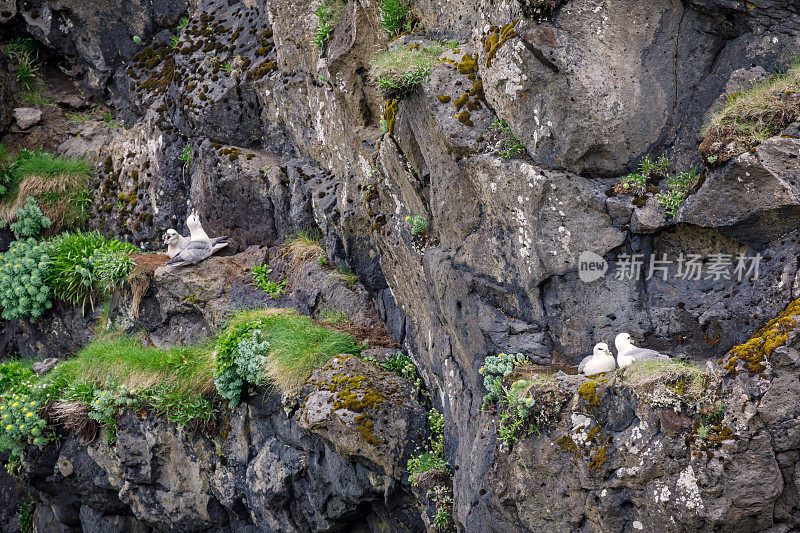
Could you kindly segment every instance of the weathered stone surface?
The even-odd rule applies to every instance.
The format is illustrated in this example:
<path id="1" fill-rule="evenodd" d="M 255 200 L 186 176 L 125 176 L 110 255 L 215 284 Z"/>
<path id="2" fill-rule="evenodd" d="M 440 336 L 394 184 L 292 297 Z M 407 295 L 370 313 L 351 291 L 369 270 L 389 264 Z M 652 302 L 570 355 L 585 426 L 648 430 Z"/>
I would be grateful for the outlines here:
<path id="1" fill-rule="evenodd" d="M 761 247 L 795 229 L 800 219 L 800 171 L 797 162 L 800 140 L 790 137 L 772 137 L 757 147 L 754 153 L 744 153 L 708 175 L 701 188 L 687 199 L 678 214 L 678 221 L 706 227 L 719 228 L 722 233 L 757 247 Z"/>
<path id="2" fill-rule="evenodd" d="M 49 48 L 57 49 L 60 53 L 73 58 L 83 77 L 84 86 L 97 94 L 102 94 L 108 79 L 119 65 L 140 47 L 132 38 L 137 35 L 144 40 L 161 27 L 175 25 L 188 8 L 188 1 L 160 1 L 144 3 L 131 3 L 124 0 L 96 3 L 73 0 L 38 0 L 21 6 L 20 13 L 24 20 L 25 27 L 30 34 Z"/>
<path id="3" fill-rule="evenodd" d="M 96 322 L 99 314 L 99 308 L 93 311 L 88 306 L 84 314 L 80 309 L 60 304 L 56 305 L 33 323 L 23 319 L 8 321 L 3 321 L 4 341 L 0 354 L 17 354 L 24 357 L 37 358 L 59 358 L 76 353 L 91 339 L 90 326 Z"/>
<path id="4" fill-rule="evenodd" d="M 333 443 L 338 453 L 344 457 L 363 456 L 382 466 L 387 477 L 402 478 L 406 462 L 414 450 L 407 448 L 407 435 L 423 435 L 425 431 L 425 415 L 416 399 L 416 392 L 410 382 L 390 372 L 380 372 L 372 365 L 354 356 L 336 356 L 320 369 L 314 372 L 303 391 L 306 398 L 295 416 L 300 426 L 317 433 Z"/>
<path id="5" fill-rule="evenodd" d="M 26 107 L 22 107 L 13 109 L 13 114 L 16 124 L 20 129 L 25 130 L 39 123 L 42 117 L 42 111 L 36 108 Z"/>
<path id="6" fill-rule="evenodd" d="M 627 197 L 605 197 L 605 191 L 646 154 L 671 153 L 679 170 L 698 163 L 696 133 L 712 104 L 789 61 L 800 43 L 799 11 L 794 1 L 660 0 L 655 2 L 580 0 L 554 2 L 551 13 L 533 13 L 532 2 L 511 0 L 419 0 L 415 3 L 428 36 L 458 41 L 442 56 L 455 62 L 436 65 L 429 80 L 400 100 L 392 134 L 379 132 L 384 103 L 367 76 L 371 57 L 386 44 L 375 3 L 349 2 L 328 45 L 320 52 L 311 41 L 317 1 L 242 3 L 207 0 L 198 2 L 176 50 L 168 44 L 183 3 L 142 8 L 123 20 L 106 32 L 90 31 L 119 5 L 84 6 L 40 0 L 21 7 L 28 29 L 60 54 L 77 57 L 93 87 L 103 87 L 119 58 L 143 52 L 114 73 L 114 97 L 131 129 L 119 128 L 98 162 L 99 177 L 94 193 L 95 225 L 147 248 L 157 247 L 166 227 L 181 230 L 189 208 L 199 208 L 211 233 L 231 235 L 231 253 L 279 243 L 298 228 L 320 228 L 331 263 L 350 265 L 374 301 L 378 315 L 412 356 L 446 420 L 446 455 L 454 466 L 455 518 L 468 531 L 543 529 L 658 530 L 674 515 L 674 530 L 797 528 L 796 405 L 762 380 L 736 383 L 748 396 L 735 429 L 745 435 L 763 423 L 762 434 L 724 447 L 711 457 L 689 458 L 679 436 L 685 425 L 621 397 L 597 418 L 627 447 L 596 473 L 574 466 L 549 438 L 524 441 L 510 459 L 495 447 L 493 420 L 481 410 L 483 358 L 499 352 L 521 352 L 544 364 L 555 359 L 575 362 L 596 343 L 628 330 L 650 347 L 699 360 L 714 359 L 761 327 L 799 293 L 795 130 L 767 141 L 754 152 L 708 172 L 700 191 L 687 199 L 676 220 L 668 222 L 652 201 L 636 209 Z M 368 468 L 339 454 L 331 443 L 296 446 L 299 427 L 279 436 L 264 427 L 278 408 L 251 405 L 253 430 L 223 444 L 229 466 L 209 474 L 208 489 L 193 476 L 216 459 L 186 459 L 186 485 L 205 494 L 187 511 L 168 500 L 181 490 L 157 492 L 159 456 L 129 447 L 125 472 L 135 481 L 123 492 L 158 529 L 169 530 L 166 508 L 181 514 L 181 527 L 204 527 L 226 514 L 230 530 L 246 530 L 250 523 L 296 524 L 297 530 L 337 528 L 369 500 L 371 525 L 389 504 Z M 289 276 L 294 289 L 275 301 L 253 288 L 245 269 L 229 265 L 216 271 L 163 278 L 169 290 L 154 287 L 143 303 L 140 320 L 162 345 L 202 338 L 236 305 L 294 306 L 316 317 L 329 302 L 367 325 L 375 316 L 361 305 L 365 293 L 325 282 L 329 269 L 275 269 Z M 678 279 L 675 263 L 662 275 L 646 276 L 648 258 L 758 254 L 763 257 L 758 277 Z M 525 159 L 502 160 L 493 153 L 485 131 L 495 118 L 505 120 L 526 146 Z M 576 274 L 578 253 L 592 249 L 610 263 L 606 278 L 586 285 Z M 83 504 L 72 502 L 42 504 L 43 521 L 76 524 Z M 50 329 L 33 330 L 24 343 L 8 331 L 25 325 L 5 324 L 8 338 L 48 354 Z M 617 279 L 614 264 L 638 255 L 645 266 L 641 276 Z M 481 86 L 486 99 L 471 98 L 470 116 L 457 118 L 456 99 Z M 423 216 L 430 227 L 424 236 L 411 235 L 407 216 Z M 97 152 L 95 142 L 72 140 L 66 150 Z M 428 42 L 419 32 L 401 37 L 393 46 Z M 774 366 L 789 370 L 796 360 L 787 351 Z M 177 449 L 190 436 L 163 438 Z M 788 391 L 796 392 L 789 378 L 774 377 Z M 127 503 L 103 516 L 126 516 Z M 113 474 L 123 480 L 122 467 L 104 463 Z M 141 34 L 144 46 L 131 46 L 131 34 Z M 562 420 L 564 430 L 575 431 L 572 417 Z M 355 436 L 338 425 L 335 434 Z"/>
<path id="7" fill-rule="evenodd" d="M 70 436 L 61 446 L 53 445 L 28 455 L 21 476 L 48 505 L 38 505 L 38 522 L 48 531 L 80 527 L 87 531 L 288 531 L 297 532 L 363 528 L 367 531 L 420 531 L 420 520 L 410 507 L 410 495 L 400 478 L 394 478 L 372 459 L 398 469 L 399 451 L 387 449 L 388 457 L 365 453 L 364 445 L 352 448 L 346 458 L 335 452 L 342 441 L 331 432 L 304 429 L 291 417 L 287 417 L 278 397 L 269 394 L 252 398 L 250 404 L 241 406 L 229 415 L 225 434 L 211 436 L 180 429 L 158 417 L 127 412 L 118 419 L 116 446 L 108 446 L 102 438 L 90 444 L 82 444 Z M 414 424 L 403 427 L 394 422 L 393 444 L 408 453 L 421 443 L 425 412 L 420 410 L 410 383 L 397 384 L 395 375 L 371 369 L 376 388 L 397 387 L 406 393 L 399 393 Z M 56 496 L 62 491 L 70 491 L 67 497 Z"/>

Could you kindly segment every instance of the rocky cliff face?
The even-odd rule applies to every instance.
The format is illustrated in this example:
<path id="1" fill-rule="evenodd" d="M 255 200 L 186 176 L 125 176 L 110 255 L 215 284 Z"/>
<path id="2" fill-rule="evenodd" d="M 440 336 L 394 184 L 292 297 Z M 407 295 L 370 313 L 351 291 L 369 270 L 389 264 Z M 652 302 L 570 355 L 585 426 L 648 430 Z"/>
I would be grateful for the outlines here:
<path id="1" fill-rule="evenodd" d="M 799 144 L 796 124 L 753 150 L 704 171 L 704 178 L 672 219 L 653 198 L 635 204 L 610 190 L 644 155 L 668 153 L 678 165 L 699 164 L 697 132 L 715 102 L 790 61 L 800 41 L 800 10 L 792 0 L 741 3 L 713 0 L 416 1 L 422 31 L 405 34 L 388 47 L 423 45 L 433 38 L 452 43 L 425 83 L 388 107 L 367 74 L 371 58 L 387 46 L 376 1 L 348 1 L 329 42 L 320 52 L 311 41 L 318 1 L 205 1 L 91 5 L 66 0 L 14 3 L 0 14 L 46 45 L 51 56 L 69 60 L 70 72 L 91 95 L 112 102 L 127 126 L 52 141 L 64 153 L 96 155 L 93 207 L 97 227 L 148 249 L 158 248 L 163 229 L 182 226 L 190 206 L 206 214 L 209 233 L 230 235 L 233 253 L 277 244 L 297 228 L 319 227 L 330 257 L 352 267 L 364 292 L 346 297 L 355 311 L 368 296 L 375 303 L 369 320 L 379 320 L 412 357 L 445 420 L 446 454 L 453 467 L 454 519 L 463 531 L 556 530 L 676 530 L 786 530 L 799 525 L 796 478 L 799 444 L 794 438 L 796 363 L 775 363 L 774 375 L 730 378 L 731 428 L 740 437 L 697 458 L 684 438 L 691 428 L 611 387 L 594 412 L 566 409 L 553 432 L 525 440 L 508 452 L 497 445 L 493 415 L 482 411 L 483 381 L 478 371 L 487 355 L 520 352 L 536 363 L 576 362 L 598 342 L 626 330 L 655 348 L 702 362 L 717 360 L 783 310 L 800 292 L 798 278 Z M 139 527 L 161 530 L 418 530 L 423 525 L 412 511 L 398 450 L 357 452 L 341 415 L 285 416 L 274 398 L 235 411 L 226 439 L 184 435 L 154 419 L 127 416 L 116 449 L 72 440 L 31 460 L 23 476 L 42 498 L 41 522 L 98 531 Z M 253 302 L 236 280 L 256 259 L 217 269 L 226 286 L 206 285 L 208 279 L 156 279 L 140 318 L 157 341 L 169 344 L 208 334 L 234 302 Z M 613 265 L 627 256 L 761 255 L 760 273 L 747 279 L 612 278 L 592 284 L 579 281 L 578 257 L 591 250 Z M 562 435 L 597 428 L 616 451 L 594 470 L 555 443 Z M 65 343 L 41 342 L 51 328 L 9 324 L 5 335 L 26 350 L 74 351 L 86 326 L 53 315 L 74 332 Z M 495 119 L 502 119 L 527 150 L 524 158 L 500 159 L 488 131 Z M 290 305 L 312 314 L 332 291 L 294 295 Z M 406 219 L 417 215 L 427 219 L 425 236 L 411 235 Z M 403 443 L 421 422 L 410 406 Z M 48 136 L 11 129 L 14 143 Z M 185 13 L 188 23 L 173 47 L 174 26 Z M 73 496 L 65 504 L 56 500 L 65 486 Z M 6 81 L 0 74 L 0 103 L 4 102 Z M 381 116 L 393 127 L 381 132 Z"/>

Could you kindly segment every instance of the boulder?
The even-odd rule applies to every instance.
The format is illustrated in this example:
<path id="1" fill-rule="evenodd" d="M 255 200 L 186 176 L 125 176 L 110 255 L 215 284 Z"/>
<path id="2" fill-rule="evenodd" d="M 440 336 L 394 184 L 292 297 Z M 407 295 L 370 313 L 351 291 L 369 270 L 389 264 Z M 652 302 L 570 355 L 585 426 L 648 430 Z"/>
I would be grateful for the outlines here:
<path id="1" fill-rule="evenodd" d="M 752 152 L 741 154 L 709 174 L 698 191 L 688 197 L 678 212 L 677 221 L 718 229 L 723 233 L 759 248 L 795 229 L 800 221 L 800 169 L 797 164 L 800 140 L 787 131 L 785 134 L 767 139 Z"/>
<path id="2" fill-rule="evenodd" d="M 337 356 L 313 373 L 303 389 L 304 400 L 295 416 L 300 426 L 322 436 L 333 444 L 339 454 L 345 457 L 364 457 L 381 466 L 387 477 L 403 478 L 406 463 L 414 450 L 409 447 L 408 435 L 425 434 L 426 418 L 416 397 L 417 393 L 411 383 L 391 372 L 383 371 L 355 356 Z"/>
<path id="3" fill-rule="evenodd" d="M 42 118 L 42 111 L 36 108 L 26 107 L 22 107 L 13 109 L 13 115 L 17 125 L 20 129 L 25 130 L 39 123 Z"/>

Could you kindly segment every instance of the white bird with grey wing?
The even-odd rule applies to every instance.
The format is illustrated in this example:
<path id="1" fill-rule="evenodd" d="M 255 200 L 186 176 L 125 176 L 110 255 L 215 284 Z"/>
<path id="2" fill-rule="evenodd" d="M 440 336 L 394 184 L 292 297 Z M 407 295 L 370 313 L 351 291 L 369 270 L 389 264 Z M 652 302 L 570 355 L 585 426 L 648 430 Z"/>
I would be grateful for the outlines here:
<path id="1" fill-rule="evenodd" d="M 586 375 L 592 375 L 612 371 L 617 367 L 616 362 L 607 344 L 602 342 L 596 344 L 593 350 L 593 354 L 584 358 L 579 364 L 578 371 Z"/>
<path id="2" fill-rule="evenodd" d="M 649 360 L 669 360 L 670 357 L 654 350 L 643 348 L 639 348 L 633 345 L 631 337 L 628 333 L 619 333 L 615 339 L 615 344 L 617 351 L 617 363 L 621 369 L 637 362 Z"/>
<path id="3" fill-rule="evenodd" d="M 209 257 L 213 252 L 213 246 L 207 234 L 203 229 L 198 216 L 193 210 L 186 222 L 187 226 L 190 231 L 190 240 L 183 247 L 179 249 L 178 253 L 167 262 L 166 265 L 180 266 L 182 265 L 195 264 Z"/>
<path id="4" fill-rule="evenodd" d="M 175 257 L 184 246 L 190 242 L 190 238 L 185 237 L 181 235 L 174 229 L 168 229 L 166 232 L 164 242 L 168 247 L 167 254 L 171 258 Z M 228 236 L 221 236 L 210 239 L 212 246 L 212 254 L 228 246 Z"/>

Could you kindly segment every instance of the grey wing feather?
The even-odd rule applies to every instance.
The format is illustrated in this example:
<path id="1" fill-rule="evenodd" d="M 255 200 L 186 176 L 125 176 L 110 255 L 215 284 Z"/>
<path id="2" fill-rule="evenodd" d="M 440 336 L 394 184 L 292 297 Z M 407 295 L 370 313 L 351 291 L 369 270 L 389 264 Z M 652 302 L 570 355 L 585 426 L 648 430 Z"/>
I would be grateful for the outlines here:
<path id="1" fill-rule="evenodd" d="M 166 263 L 168 265 L 179 264 L 191 262 L 197 262 L 207 257 L 211 254 L 211 248 L 209 243 L 201 241 L 190 241 L 185 247 L 180 250 L 178 254 Z"/>
<path id="2" fill-rule="evenodd" d="M 213 246 L 212 250 L 212 254 L 228 246 L 229 242 L 222 242 L 214 243 L 212 239 L 212 244 Z"/>
<path id="3" fill-rule="evenodd" d="M 227 245 L 227 241 L 229 240 L 228 236 L 219 236 L 221 237 L 216 237 L 210 239 L 212 246 L 216 246 L 217 244 L 221 242 L 225 242 Z"/>
<path id="4" fill-rule="evenodd" d="M 643 348 L 634 348 L 627 354 L 631 357 L 636 361 L 642 361 L 658 359 L 669 359 L 669 356 L 660 353 L 654 350 Z"/>
<path id="5" fill-rule="evenodd" d="M 587 357 L 583 358 L 581 362 L 579 363 L 578 370 L 579 373 L 583 373 L 585 366 L 592 356 L 585 356 Z"/>

